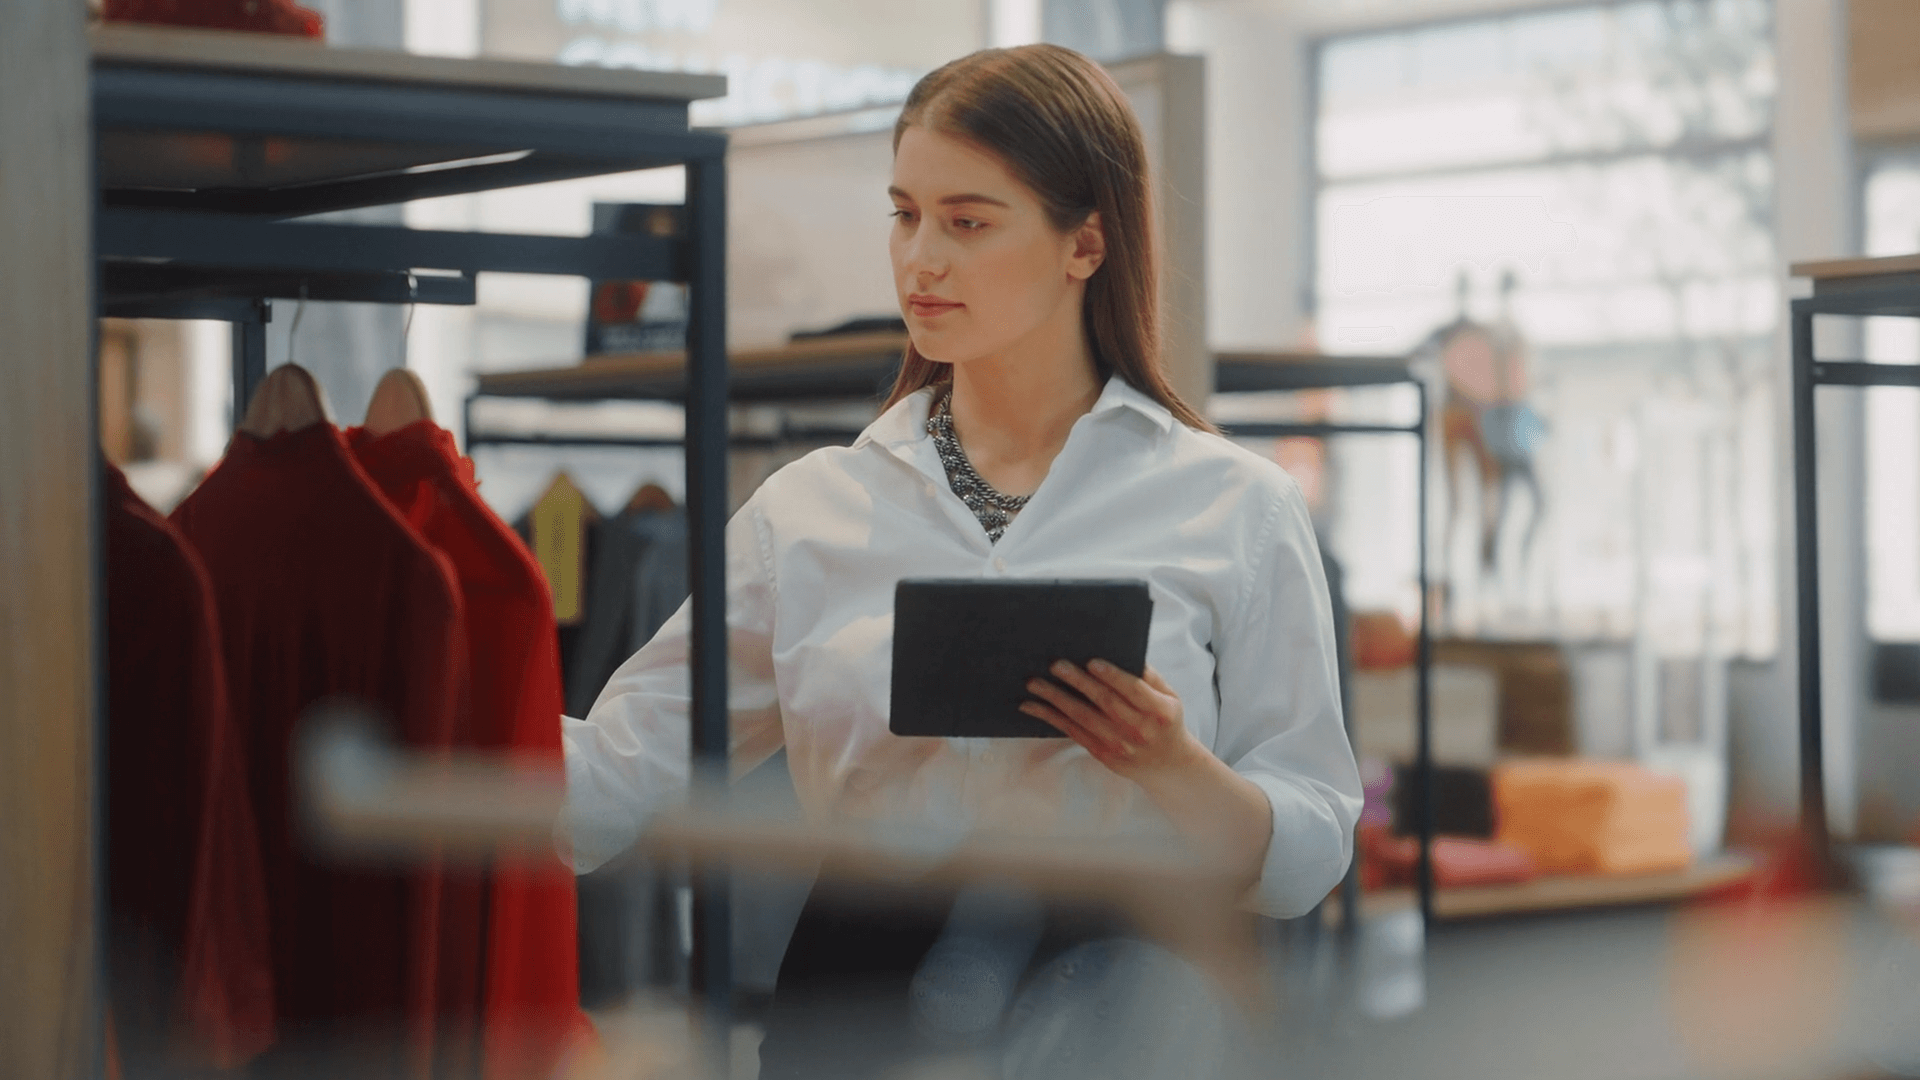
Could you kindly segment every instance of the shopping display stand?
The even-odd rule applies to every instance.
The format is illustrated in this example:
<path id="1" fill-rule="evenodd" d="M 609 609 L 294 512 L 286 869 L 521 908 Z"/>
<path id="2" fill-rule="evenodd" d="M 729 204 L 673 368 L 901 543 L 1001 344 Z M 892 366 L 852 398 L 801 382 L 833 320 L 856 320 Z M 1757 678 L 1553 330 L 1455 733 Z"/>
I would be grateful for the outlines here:
<path id="1" fill-rule="evenodd" d="M 726 93 L 722 77 L 578 68 L 329 48 L 303 40 L 197 30 L 110 26 L 92 33 L 92 107 L 99 192 L 95 223 L 102 315 L 222 319 L 234 324 L 234 413 L 238 417 L 266 372 L 264 327 L 275 300 L 348 300 L 396 304 L 473 302 L 475 273 L 505 272 L 686 282 L 691 290 L 685 441 L 692 586 L 691 735 L 697 772 L 724 778 L 728 751 L 723 537 L 726 517 L 725 136 L 689 129 L 689 103 Z M 311 215 L 558 180 L 678 165 L 687 168 L 687 227 L 682 236 L 549 236 L 415 229 L 397 225 L 293 221 Z M 722 874 L 702 874 L 695 882 L 692 978 L 711 1040 L 727 1039 L 731 988 L 728 898 Z"/>
<path id="2" fill-rule="evenodd" d="M 1801 827 L 1823 866 L 1830 857 L 1824 772 L 1818 561 L 1816 390 L 1823 386 L 1855 387 L 1894 386 L 1920 388 L 1920 365 L 1819 360 L 1814 353 L 1814 318 L 1819 315 L 1920 317 L 1920 255 L 1794 263 L 1790 275 L 1811 279 L 1812 295 L 1790 301 L 1798 649 L 1800 801 Z"/>
<path id="3" fill-rule="evenodd" d="M 558 404 L 616 400 L 683 401 L 688 391 L 686 359 L 679 352 L 597 356 L 575 366 L 484 374 L 467 404 L 468 447 L 491 445 L 608 446 L 652 447 L 681 445 L 679 438 L 632 434 L 548 434 L 476 428 L 474 404 L 487 399 L 534 399 Z M 803 340 L 787 346 L 733 353 L 731 399 L 740 404 L 790 404 L 833 401 L 870 401 L 883 397 L 893 383 L 907 339 L 902 333 L 876 333 Z M 1419 417 L 1411 423 L 1238 423 L 1227 426 L 1230 437 L 1401 435 L 1413 437 L 1419 445 L 1421 478 L 1426 474 L 1427 391 L 1405 358 L 1235 352 L 1213 356 L 1216 393 L 1262 392 L 1409 385 L 1419 390 Z M 1418 586 L 1423 599 L 1417 650 L 1416 826 L 1420 842 L 1418 893 L 1423 913 L 1433 914 L 1430 708 L 1431 637 L 1423 601 L 1427 593 L 1427 494 L 1424 479 L 1419 486 Z M 732 446 L 753 447 L 812 441 L 851 443 L 858 430 L 784 427 L 776 436 L 734 435 Z M 1359 905 L 1357 861 L 1340 889 L 1346 925 L 1353 926 Z M 1353 736 L 1351 712 L 1346 719 L 1350 740 Z"/>

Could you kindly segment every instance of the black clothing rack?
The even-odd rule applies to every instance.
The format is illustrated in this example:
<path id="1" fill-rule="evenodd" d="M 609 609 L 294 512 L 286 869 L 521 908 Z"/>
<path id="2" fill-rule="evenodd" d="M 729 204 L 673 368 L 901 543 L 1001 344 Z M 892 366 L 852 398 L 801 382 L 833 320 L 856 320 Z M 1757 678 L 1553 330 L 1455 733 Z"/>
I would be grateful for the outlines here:
<path id="1" fill-rule="evenodd" d="M 1823 386 L 1855 387 L 1894 386 L 1920 388 L 1920 365 L 1818 360 L 1814 348 L 1814 319 L 1817 315 L 1920 317 L 1920 255 L 1793 264 L 1791 274 L 1812 279 L 1812 295 L 1790 301 L 1798 651 L 1800 824 L 1822 867 L 1829 864 L 1830 840 L 1825 796 L 1819 603 L 1816 391 Z"/>
<path id="2" fill-rule="evenodd" d="M 1419 841 L 1418 892 L 1423 918 L 1433 920 L 1431 706 L 1431 632 L 1427 617 L 1428 569 L 1427 386 L 1404 358 L 1237 352 L 1215 355 L 1215 391 L 1227 393 L 1412 385 L 1419 393 L 1418 418 L 1411 423 L 1250 423 L 1229 425 L 1226 435 L 1250 437 L 1411 435 L 1419 446 L 1418 583 L 1421 605 L 1417 652 L 1416 826 Z M 490 398 L 516 398 L 568 403 L 620 400 L 681 401 L 687 393 L 685 360 L 675 353 L 599 357 L 571 367 L 485 374 L 466 404 L 466 446 L 504 445 L 674 447 L 684 444 L 678 438 L 619 434 L 549 435 L 480 430 L 473 425 L 475 401 Z M 732 358 L 731 400 L 742 405 L 883 399 L 898 373 L 905 334 L 880 333 L 813 339 L 784 348 L 744 352 Z M 770 447 L 809 441 L 852 443 L 860 431 L 792 426 L 770 436 L 736 434 L 729 442 L 739 448 Z M 1344 933 L 1358 927 L 1358 852 L 1340 891 Z M 1342 692 L 1349 738 L 1355 736 L 1344 655 Z"/>
<path id="3" fill-rule="evenodd" d="M 726 521 L 725 136 L 689 128 L 689 102 L 726 94 L 722 77 L 605 70 L 338 49 L 273 36 L 110 25 L 93 33 L 92 93 L 99 199 L 94 226 L 103 315 L 221 319 L 234 325 L 234 414 L 239 418 L 266 371 L 264 328 L 276 299 L 472 304 L 475 273 L 488 271 L 678 281 L 690 284 L 690 370 L 685 395 L 692 603 L 692 744 L 697 774 L 727 776 L 727 688 L 723 536 Z M 293 220 L 314 214 L 673 165 L 686 166 L 688 226 L 681 237 L 516 235 Z M 724 875 L 705 874 L 695 880 L 693 980 L 710 1046 L 725 1047 L 730 1025 L 730 920 Z"/>
<path id="4" fill-rule="evenodd" d="M 1406 359 L 1288 354 L 1232 353 L 1215 355 L 1216 392 L 1293 391 L 1411 384 L 1419 394 L 1416 418 L 1411 424 L 1343 423 L 1245 423 L 1224 425 L 1226 435 L 1254 437 L 1326 437 L 1360 435 L 1410 435 L 1417 444 L 1417 582 L 1420 606 L 1416 656 L 1416 741 L 1413 798 L 1418 848 L 1416 879 L 1420 914 L 1429 927 L 1434 921 L 1434 883 L 1431 853 L 1434 836 L 1434 793 L 1431 736 L 1431 629 L 1429 621 L 1428 462 L 1429 393 L 1426 383 Z M 1341 933 L 1351 939 L 1359 927 L 1360 855 L 1358 847 L 1341 888 Z M 1342 704 L 1350 742 L 1356 742 L 1350 680 L 1350 657 L 1341 656 Z"/>

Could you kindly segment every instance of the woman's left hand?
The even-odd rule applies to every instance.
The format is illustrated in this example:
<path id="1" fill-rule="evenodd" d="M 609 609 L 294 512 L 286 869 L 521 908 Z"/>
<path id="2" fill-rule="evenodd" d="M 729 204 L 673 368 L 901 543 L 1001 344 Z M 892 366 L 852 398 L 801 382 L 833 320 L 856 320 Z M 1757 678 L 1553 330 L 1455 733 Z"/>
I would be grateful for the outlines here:
<path id="1" fill-rule="evenodd" d="M 1157 672 L 1148 667 L 1140 678 L 1104 661 L 1094 660 L 1085 669 L 1064 660 L 1053 664 L 1050 674 L 1079 693 L 1079 697 L 1055 682 L 1037 678 L 1030 681 L 1027 689 L 1039 699 L 1022 703 L 1021 710 L 1054 726 L 1083 747 L 1102 764 L 1120 776 L 1139 779 L 1151 773 L 1184 767 L 1192 763 L 1195 752 L 1206 753 L 1184 724 L 1181 700 Z"/>

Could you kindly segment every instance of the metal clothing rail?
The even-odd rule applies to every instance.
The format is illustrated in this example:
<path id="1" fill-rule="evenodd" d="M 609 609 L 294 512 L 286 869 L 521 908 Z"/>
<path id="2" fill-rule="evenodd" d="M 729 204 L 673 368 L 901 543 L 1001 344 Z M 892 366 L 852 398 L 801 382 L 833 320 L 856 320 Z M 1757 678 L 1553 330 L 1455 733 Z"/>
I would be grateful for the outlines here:
<path id="1" fill-rule="evenodd" d="M 1824 866 L 1829 855 L 1830 839 L 1825 793 L 1819 603 L 1816 391 L 1823 386 L 1856 387 L 1892 386 L 1920 388 L 1920 365 L 1822 361 L 1814 356 L 1814 318 L 1819 315 L 1920 317 L 1920 255 L 1889 258 L 1853 259 L 1792 264 L 1790 275 L 1812 279 L 1813 295 L 1790 301 L 1796 584 L 1798 647 L 1800 817 L 1802 830 Z"/>
<path id="2" fill-rule="evenodd" d="M 724 557 L 728 374 L 725 341 L 725 136 L 689 128 L 689 102 L 725 95 L 725 78 L 426 57 L 326 47 L 264 35 L 109 25 L 93 32 L 92 104 L 99 199 L 94 231 L 104 315 L 222 319 L 234 325 L 235 415 L 240 416 L 265 373 L 264 329 L 273 299 L 472 304 L 475 274 L 488 271 L 683 281 L 691 292 L 685 437 L 692 596 L 691 739 L 696 773 L 727 776 L 727 700 Z M 306 215 L 670 165 L 686 166 L 687 227 L 680 238 L 538 236 L 414 229 L 397 225 L 289 221 Z M 703 871 L 695 881 L 692 976 L 709 1048 L 722 1053 L 731 1027 L 730 916 L 724 874 Z"/>
<path id="3" fill-rule="evenodd" d="M 682 449 L 688 441 L 681 437 L 604 434 L 574 434 L 552 435 L 521 433 L 471 433 L 466 442 L 469 452 L 478 447 L 515 445 L 553 447 L 659 448 Z M 819 428 L 791 428 L 774 435 L 731 434 L 727 444 L 730 449 L 776 449 L 804 442 L 851 444 L 860 434 L 859 430 Z"/>
<path id="4" fill-rule="evenodd" d="M 1429 583 L 1428 388 L 1405 359 L 1236 353 L 1216 355 L 1216 391 L 1221 392 L 1289 391 L 1411 384 L 1418 394 L 1418 417 L 1410 424 L 1314 422 L 1248 423 L 1222 425 L 1227 435 L 1253 437 L 1327 437 L 1361 435 L 1407 435 L 1415 440 L 1418 454 L 1417 483 L 1417 581 L 1420 605 L 1416 658 L 1416 741 L 1413 802 L 1418 840 L 1417 885 L 1420 912 L 1429 927 L 1435 919 L 1435 888 L 1432 863 L 1435 815 L 1431 731 L 1431 632 L 1428 603 Z M 1354 934 L 1359 926 L 1359 851 L 1341 885 L 1341 933 Z M 1355 739 L 1350 686 L 1341 686 L 1349 742 Z"/>
<path id="5" fill-rule="evenodd" d="M 1227 435 L 1253 437 L 1385 435 L 1413 436 L 1419 448 L 1418 581 L 1421 604 L 1417 654 L 1416 826 L 1419 839 L 1418 887 L 1422 914 L 1431 922 L 1435 906 L 1431 856 L 1434 821 L 1431 748 L 1431 634 L 1425 605 L 1428 591 L 1427 388 L 1404 358 L 1239 352 L 1215 354 L 1215 392 L 1236 393 L 1411 385 L 1419 392 L 1419 417 L 1410 424 L 1252 423 L 1227 425 Z M 684 359 L 670 353 L 592 359 L 575 367 L 486 374 L 467 403 L 467 446 L 504 445 L 671 447 L 682 445 L 678 438 L 618 435 L 545 435 L 477 430 L 472 422 L 474 402 L 484 398 L 520 398 L 562 403 L 614 400 L 679 401 L 685 392 Z M 900 334 L 863 334 L 813 340 L 787 347 L 737 354 L 733 359 L 732 399 L 739 403 L 788 403 L 874 399 L 892 385 L 907 338 Z M 772 436 L 734 435 L 735 447 L 780 446 L 811 439 L 851 442 L 859 432 L 795 426 Z M 1343 927 L 1358 926 L 1358 856 L 1341 888 Z M 1343 701 L 1350 709 L 1350 695 L 1343 685 Z M 1349 738 L 1353 735 L 1351 712 L 1347 716 Z"/>

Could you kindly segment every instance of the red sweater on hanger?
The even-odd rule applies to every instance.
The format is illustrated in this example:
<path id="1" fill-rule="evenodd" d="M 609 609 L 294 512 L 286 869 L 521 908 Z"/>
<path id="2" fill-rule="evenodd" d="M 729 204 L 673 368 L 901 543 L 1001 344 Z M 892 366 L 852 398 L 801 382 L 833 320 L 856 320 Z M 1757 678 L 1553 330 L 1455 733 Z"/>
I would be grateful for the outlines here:
<path id="1" fill-rule="evenodd" d="M 410 523 L 453 564 L 461 587 L 470 658 L 472 717 L 458 744 L 501 754 L 558 780 L 564 765 L 559 720 L 563 708 L 556 626 L 545 576 L 522 541 L 478 496 L 471 461 L 459 455 L 450 433 L 426 420 L 378 437 L 356 427 L 346 434 L 362 466 Z M 579 1010 L 574 876 L 548 848 L 514 862 L 496 864 L 491 875 L 484 953 L 485 1076 L 496 1079 L 550 1075 L 567 1040 L 585 1027 Z"/>
<path id="2" fill-rule="evenodd" d="M 232 713 L 247 734 L 250 786 L 261 835 L 271 913 L 276 1005 L 292 1051 L 354 1046 L 358 1075 L 413 1072 L 423 1068 L 438 1011 L 439 870 L 429 865 L 405 869 L 335 858 L 315 846 L 299 818 L 292 770 L 298 723 L 309 706 L 331 699 L 358 702 L 392 725 L 395 740 L 413 750 L 445 750 L 454 738 L 465 681 L 465 647 L 457 586 L 450 566 L 390 507 L 351 456 L 338 430 L 323 423 L 263 440 L 239 432 L 221 463 L 172 515 L 207 563 L 219 604 Z"/>
<path id="3" fill-rule="evenodd" d="M 274 1038 L 273 990 L 262 867 L 239 734 L 229 717 L 217 614 L 208 573 L 182 534 L 141 500 L 118 469 L 108 465 L 105 473 L 104 520 L 108 694 L 106 706 L 107 865 L 112 1004 L 130 1058 L 148 1065 L 180 1055 L 226 1068 L 239 1065 L 266 1047 Z M 179 1045 L 178 1028 L 184 1021 L 187 1046 Z"/>

